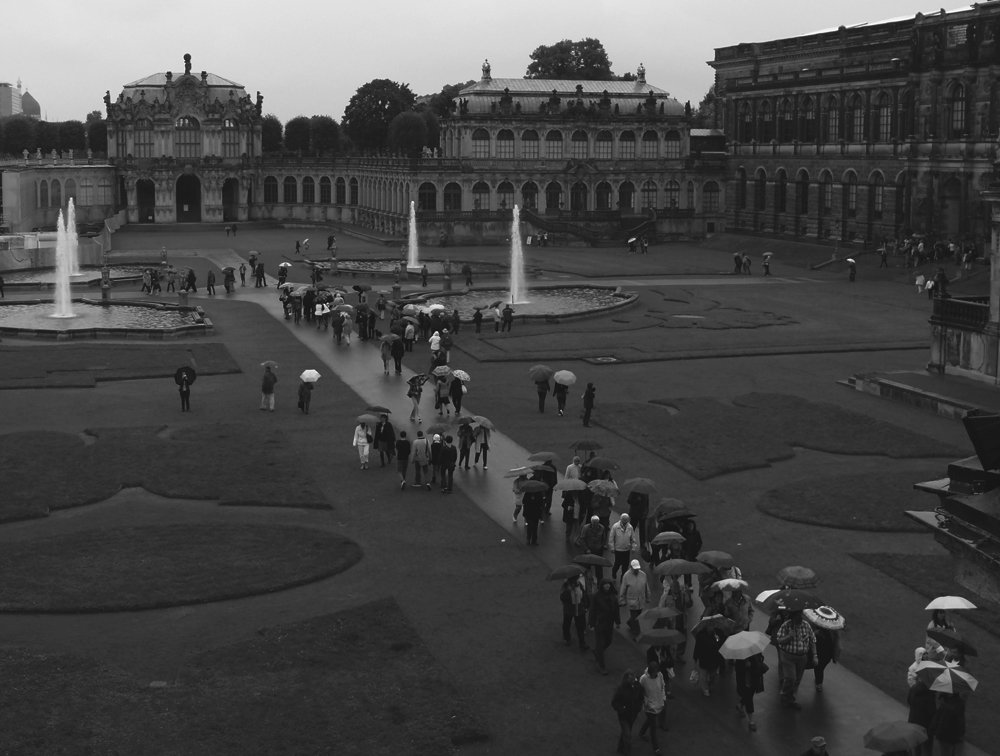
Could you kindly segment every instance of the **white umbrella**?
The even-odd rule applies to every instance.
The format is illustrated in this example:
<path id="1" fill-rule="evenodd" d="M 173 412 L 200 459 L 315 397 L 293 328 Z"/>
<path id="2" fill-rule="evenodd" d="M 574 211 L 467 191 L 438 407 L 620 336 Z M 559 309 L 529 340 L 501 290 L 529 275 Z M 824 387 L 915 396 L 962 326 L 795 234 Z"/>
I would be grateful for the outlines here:
<path id="1" fill-rule="evenodd" d="M 284 268 L 288 268 L 292 267 L 292 264 L 288 262 L 281 262 L 283 263 L 279 263 L 278 267 Z"/>
<path id="2" fill-rule="evenodd" d="M 943 596 L 935 599 L 926 606 L 924 610 L 944 610 L 967 609 L 976 609 L 977 607 L 970 601 L 964 598 L 956 596 Z"/>
<path id="3" fill-rule="evenodd" d="M 766 590 L 760 593 L 755 599 L 757 603 L 762 603 L 772 596 L 772 595 L 776 593 L 781 589 L 776 589 L 772 590 Z"/>
<path id="4" fill-rule="evenodd" d="M 300 379 L 305 382 L 314 383 L 321 377 L 317 370 L 311 369 L 307 369 L 300 375 Z"/>
<path id="5" fill-rule="evenodd" d="M 577 379 L 574 373 L 567 370 L 561 370 L 554 373 L 553 380 L 557 383 L 568 386 L 575 384 Z"/>
<path id="6" fill-rule="evenodd" d="M 847 262 L 852 263 L 856 263 L 856 261 L 852 258 L 847 258 Z"/>
<path id="7" fill-rule="evenodd" d="M 748 583 L 742 580 L 730 578 L 713 583 L 711 587 L 723 591 L 732 591 L 741 590 L 748 587 Z"/>
<path id="8" fill-rule="evenodd" d="M 587 488 L 587 483 L 579 479 L 567 479 L 563 478 L 553 487 L 553 491 L 574 490 L 583 490 Z"/>
<path id="9" fill-rule="evenodd" d="M 770 643 L 768 636 L 758 631 L 742 631 L 728 637 L 720 648 L 720 654 L 727 659 L 746 659 L 763 651 Z"/>

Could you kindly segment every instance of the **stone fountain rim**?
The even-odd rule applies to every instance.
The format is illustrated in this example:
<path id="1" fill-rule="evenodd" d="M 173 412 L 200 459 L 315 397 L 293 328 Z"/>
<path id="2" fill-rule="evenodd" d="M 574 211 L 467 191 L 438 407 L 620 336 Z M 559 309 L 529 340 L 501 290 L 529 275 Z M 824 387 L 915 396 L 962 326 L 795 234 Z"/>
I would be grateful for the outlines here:
<path id="1" fill-rule="evenodd" d="M 87 338 L 114 339 L 118 338 L 133 339 L 165 339 L 196 335 L 210 335 L 214 330 L 214 324 L 205 314 L 202 307 L 194 305 L 179 305 L 162 302 L 150 302 L 138 300 L 111 300 L 107 302 L 80 297 L 69 299 L 73 303 L 94 306 L 114 306 L 125 305 L 145 307 L 151 309 L 189 311 L 195 313 L 196 319 L 194 324 L 165 328 L 120 328 L 94 327 L 54 329 L 46 328 L 28 328 L 0 326 L 0 334 L 8 337 L 53 339 L 60 341 Z M 54 304 L 55 299 L 34 299 L 0 302 L 0 307 L 7 306 Z"/>

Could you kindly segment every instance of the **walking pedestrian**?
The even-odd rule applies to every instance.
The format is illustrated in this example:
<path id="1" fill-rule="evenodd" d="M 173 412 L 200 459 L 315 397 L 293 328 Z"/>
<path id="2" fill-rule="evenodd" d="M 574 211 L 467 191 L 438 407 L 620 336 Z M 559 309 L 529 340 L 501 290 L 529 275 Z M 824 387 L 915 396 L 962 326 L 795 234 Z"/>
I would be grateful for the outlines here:
<path id="1" fill-rule="evenodd" d="M 612 698 L 612 705 L 618 716 L 620 731 L 617 749 L 617 753 L 628 756 L 632 753 L 631 736 L 635 721 L 642 710 L 645 697 L 644 690 L 632 670 L 628 669 L 624 673 L 621 681 Z M 602 663 L 601 669 L 603 674 L 608 674 Z"/>
<path id="2" fill-rule="evenodd" d="M 564 416 L 564 412 L 565 408 L 568 391 L 568 386 L 554 381 L 554 383 L 552 395 L 556 398 L 559 416 Z"/>
<path id="3" fill-rule="evenodd" d="M 422 422 L 420 415 L 419 405 L 422 394 L 422 385 L 417 376 L 413 376 L 408 383 L 407 397 L 411 399 L 412 403 L 412 410 L 409 418 L 411 422 L 416 421 L 418 424 Z"/>
<path id="4" fill-rule="evenodd" d="M 736 705 L 741 717 L 746 716 L 748 720 L 748 728 L 752 733 L 758 729 L 754 719 L 754 698 L 755 694 L 764 692 L 763 678 L 767 668 L 762 654 L 755 654 L 747 658 L 735 660 L 736 691 L 739 699 Z"/>
<path id="5" fill-rule="evenodd" d="M 380 347 L 380 357 L 383 363 L 384 375 L 389 375 L 389 362 L 391 358 L 391 344 L 387 341 L 382 341 Z"/>
<path id="6" fill-rule="evenodd" d="M 378 312 L 378 320 L 384 320 L 387 307 L 387 300 L 384 294 L 380 293 L 378 298 L 376 302 L 376 308 Z"/>
<path id="7" fill-rule="evenodd" d="M 262 393 L 260 410 L 269 409 L 272 413 L 274 410 L 274 387 L 278 379 L 269 366 L 266 366 L 262 380 L 261 391 Z"/>
<path id="8" fill-rule="evenodd" d="M 816 691 L 822 691 L 824 680 L 825 668 L 831 663 L 838 664 L 841 653 L 840 631 L 813 625 L 813 629 L 815 636 L 816 658 L 816 665 L 814 669 L 815 687 Z M 828 607 L 821 607 L 815 611 L 821 618 L 828 615 L 821 610 L 830 611 Z"/>
<path id="9" fill-rule="evenodd" d="M 4 280 L 1 274 L 0 276 L 0 298 L 4 298 Z"/>
<path id="10" fill-rule="evenodd" d="M 885 267 L 887 268 L 889 267 L 888 260 L 888 250 L 887 246 L 884 241 L 879 249 L 880 261 L 879 268 Z"/>
<path id="11" fill-rule="evenodd" d="M 444 327 L 441 332 L 440 343 L 440 351 L 443 352 L 444 358 L 444 364 L 448 364 L 450 360 L 450 352 L 453 345 L 453 341 L 451 333 L 447 327 Z"/>
<path id="12" fill-rule="evenodd" d="M 441 452 L 444 445 L 441 434 L 435 434 L 431 440 L 431 458 L 430 462 L 431 474 L 431 484 L 438 482 L 439 476 L 441 472 Z"/>
<path id="13" fill-rule="evenodd" d="M 857 270 L 857 266 L 855 261 L 852 259 L 848 259 L 849 277 L 849 282 L 855 282 Z"/>
<path id="14" fill-rule="evenodd" d="M 406 431 L 400 431 L 398 440 L 396 441 L 395 448 L 397 464 L 397 468 L 400 478 L 400 490 L 404 490 L 406 486 L 406 480 L 411 450 L 411 442 L 407 439 L 407 435 Z"/>
<path id="15" fill-rule="evenodd" d="M 405 354 L 404 344 L 402 339 L 395 339 L 391 342 L 390 349 L 390 355 L 394 361 L 395 375 L 402 375 L 402 360 Z"/>
<path id="16" fill-rule="evenodd" d="M 420 272 L 421 280 L 421 286 L 425 288 L 427 287 L 428 270 L 426 264 L 423 264 Z"/>
<path id="17" fill-rule="evenodd" d="M 622 513 L 618 522 L 611 526 L 608 538 L 608 549 L 614 553 L 614 565 L 612 569 L 612 579 L 616 579 L 619 571 L 623 574 L 629 569 L 632 552 L 636 550 L 636 541 L 634 531 L 630 523 L 629 514 Z"/>
<path id="18" fill-rule="evenodd" d="M 190 386 L 187 373 L 182 373 L 179 388 L 179 392 L 182 412 L 190 411 Z"/>
<path id="19" fill-rule="evenodd" d="M 764 273 L 763 274 L 765 278 L 771 276 L 770 270 L 770 266 L 771 258 L 770 254 L 765 254 L 763 258 L 762 264 Z"/>
<path id="20" fill-rule="evenodd" d="M 305 381 L 301 381 L 298 390 L 298 407 L 302 412 L 304 414 L 309 414 L 309 409 L 313 388 L 313 384 Z"/>
<path id="21" fill-rule="evenodd" d="M 526 525 L 526 541 L 528 545 L 538 545 L 538 528 L 542 515 L 544 504 L 543 492 L 537 491 L 526 491 L 523 495 L 523 512 Z"/>
<path id="22" fill-rule="evenodd" d="M 481 333 L 481 328 L 483 317 L 481 309 L 476 308 L 472 317 L 473 322 L 475 327 L 475 333 Z"/>
<path id="23" fill-rule="evenodd" d="M 246 277 L 247 267 L 245 263 L 241 262 L 239 268 L 239 272 L 241 283 L 241 287 L 246 287 Z"/>
<path id="24" fill-rule="evenodd" d="M 908 691 L 907 701 L 909 708 L 907 723 L 915 724 L 925 728 L 928 733 L 928 740 L 916 747 L 913 752 L 915 756 L 932 756 L 934 736 L 930 734 L 930 729 L 933 723 L 937 709 L 936 693 L 930 690 L 926 683 L 921 680 L 916 679 Z"/>
<path id="25" fill-rule="evenodd" d="M 456 418 L 461 414 L 461 409 L 462 403 L 466 390 L 464 382 L 458 378 L 453 378 L 449 386 L 449 396 L 454 407 Z"/>
<path id="26" fill-rule="evenodd" d="M 366 423 L 360 420 L 354 434 L 353 441 L 353 446 L 357 448 L 361 469 L 368 469 L 368 464 L 369 452 L 373 439 Z"/>
<path id="27" fill-rule="evenodd" d="M 383 413 L 379 415 L 379 421 L 375 427 L 374 438 L 375 446 L 379 453 L 381 467 L 392 463 L 396 443 L 395 430 L 390 422 L 387 414 Z"/>
<path id="28" fill-rule="evenodd" d="M 502 314 L 499 306 L 493 307 L 493 320 L 496 334 L 500 331 L 501 326 Z"/>
<path id="29" fill-rule="evenodd" d="M 459 455 L 458 466 L 460 467 L 464 464 L 464 470 L 470 470 L 470 460 L 471 450 L 474 444 L 475 440 L 474 434 L 470 425 L 466 423 L 458 426 L 458 433 Z"/>
<path id="30" fill-rule="evenodd" d="M 960 745 L 964 740 L 966 729 L 965 704 L 961 696 L 955 692 L 941 695 L 932 721 L 928 730 L 928 734 L 933 736 L 938 742 L 940 756 L 957 756 L 960 752 Z"/>
<path id="31" fill-rule="evenodd" d="M 471 267 L 468 263 L 464 263 L 462 267 L 461 271 L 465 278 L 465 285 L 470 287 L 473 285 L 472 276 L 472 271 Z"/>
<path id="32" fill-rule="evenodd" d="M 484 471 L 488 469 L 488 454 L 490 447 L 490 430 L 483 426 L 478 426 L 475 432 L 477 444 L 476 454 L 473 463 L 477 465 L 482 454 L 483 466 Z"/>
<path id="33" fill-rule="evenodd" d="M 815 636 L 808 622 L 803 619 L 802 611 L 793 611 L 785 622 L 778 628 L 774 642 L 778 650 L 782 682 L 780 694 L 782 706 L 796 710 L 802 709 L 796 701 L 796 694 L 808 661 L 815 656 Z"/>
<path id="34" fill-rule="evenodd" d="M 602 556 L 607 544 L 607 531 L 601 523 L 597 515 L 591 517 L 590 522 L 582 528 L 575 542 L 579 546 L 583 546 L 590 555 Z M 595 573 L 598 581 L 603 580 L 603 567 L 595 564 Z"/>
<path id="35" fill-rule="evenodd" d="M 185 281 L 186 285 L 186 290 L 192 292 L 197 292 L 196 284 L 197 280 L 194 270 L 189 268 L 186 277 Z"/>
<path id="36" fill-rule="evenodd" d="M 411 322 L 407 322 L 404 330 L 403 339 L 404 347 L 407 352 L 412 351 L 413 345 L 416 338 L 416 330 L 415 325 Z"/>
<path id="37" fill-rule="evenodd" d="M 586 637 L 587 612 L 589 608 L 590 599 L 585 587 L 582 575 L 578 575 L 565 580 L 560 596 L 563 610 L 563 617 L 562 632 L 565 645 L 571 646 L 571 626 L 575 625 L 578 642 L 581 653 L 589 649 Z"/>
<path id="38" fill-rule="evenodd" d="M 637 544 L 636 549 L 641 550 L 647 546 L 648 542 L 646 530 L 647 519 L 649 515 L 649 495 L 631 491 L 628 496 L 626 502 L 629 508 L 628 515 L 630 523 L 633 523 L 633 527 L 635 531 L 634 543 Z"/>
<path id="39" fill-rule="evenodd" d="M 645 572 L 641 568 L 639 560 L 632 560 L 630 565 L 631 569 L 625 572 L 621 580 L 619 591 L 619 602 L 628 608 L 630 617 L 627 623 L 633 638 L 637 637 L 640 629 L 637 618 L 645 608 L 650 599 L 650 590 Z"/>
<path id="40" fill-rule="evenodd" d="M 544 408 L 545 400 L 550 388 L 548 379 L 540 381 L 536 381 L 536 390 L 538 397 L 538 402 L 539 412 L 544 412 Z"/>
<path id="41" fill-rule="evenodd" d="M 441 478 L 442 492 L 453 493 L 453 486 L 454 472 L 458 459 L 458 450 L 453 444 L 453 436 L 447 435 L 444 439 L 444 445 L 440 453 Z"/>
<path id="42" fill-rule="evenodd" d="M 648 240 L 645 236 L 640 240 L 641 254 L 648 254 L 648 247 L 649 245 Z"/>
<path id="43" fill-rule="evenodd" d="M 412 456 L 415 475 L 415 482 L 412 487 L 420 488 L 422 479 L 427 490 L 431 489 L 430 481 L 428 477 L 431 458 L 431 447 L 430 442 L 424 435 L 423 431 L 418 431 L 416 440 L 414 441 L 412 449 Z"/>
<path id="44" fill-rule="evenodd" d="M 707 697 L 711 695 L 710 690 L 717 674 L 725 666 L 725 660 L 720 653 L 720 649 L 725 640 L 725 636 L 720 630 L 706 625 L 694 637 L 694 644 L 693 659 L 698 665 L 698 675 L 703 696 Z M 703 617 L 710 616 L 715 613 L 714 608 L 706 607 Z"/>
<path id="45" fill-rule="evenodd" d="M 665 706 L 666 696 L 664 677 L 660 671 L 658 662 L 652 661 L 639 681 L 644 693 L 643 709 L 645 720 L 640 730 L 640 738 L 645 740 L 645 734 L 649 731 L 649 738 L 655 755 L 661 754 L 659 747 L 657 734 L 658 722 Z M 667 732 L 666 726 L 660 723 L 658 728 Z"/>
<path id="46" fill-rule="evenodd" d="M 148 269 L 143 269 L 141 280 L 141 291 L 145 293 L 151 293 L 151 271 Z"/>
<path id="47" fill-rule="evenodd" d="M 575 503 L 575 499 L 572 491 L 563 491 L 562 496 L 562 520 L 565 526 L 565 539 L 568 541 L 571 537 L 574 526 L 576 522 Z"/>
<path id="48" fill-rule="evenodd" d="M 608 674 L 605 661 L 605 652 L 611 645 L 616 627 L 620 625 L 620 609 L 613 583 L 610 579 L 599 579 L 599 585 L 592 599 L 588 618 L 590 627 L 594 629 L 595 640 L 594 655 L 603 676 Z"/>
<path id="49" fill-rule="evenodd" d="M 528 475 L 520 475 L 513 480 L 512 491 L 514 504 L 513 521 L 516 525 L 518 516 L 522 510 L 524 493 L 520 485 L 528 480 Z"/>
<path id="50" fill-rule="evenodd" d="M 449 385 L 446 376 L 441 376 L 435 382 L 435 393 L 436 405 L 439 415 L 451 416 L 450 406 Z"/>
<path id="51" fill-rule="evenodd" d="M 501 332 L 505 331 L 510 332 L 512 329 L 514 311 L 511 305 L 507 304 L 503 309 L 502 314 Z"/>
<path id="52" fill-rule="evenodd" d="M 593 383 L 588 383 L 585 391 L 582 397 L 584 410 L 583 419 L 583 427 L 590 427 L 590 421 L 594 405 L 594 401 L 596 390 Z"/>

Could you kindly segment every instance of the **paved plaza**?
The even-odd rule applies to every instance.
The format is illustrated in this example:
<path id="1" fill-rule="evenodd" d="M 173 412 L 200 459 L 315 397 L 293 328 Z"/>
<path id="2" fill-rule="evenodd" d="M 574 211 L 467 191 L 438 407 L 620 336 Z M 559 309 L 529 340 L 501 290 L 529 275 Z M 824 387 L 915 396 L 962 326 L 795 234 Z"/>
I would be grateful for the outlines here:
<path id="1" fill-rule="evenodd" d="M 527 248 L 527 267 L 542 271 L 532 284 L 590 281 L 639 293 L 636 305 L 603 316 L 560 322 L 516 323 L 510 334 L 462 324 L 449 363 L 472 374 L 463 408 L 496 423 L 488 469 L 456 470 L 454 495 L 399 486 L 394 466 L 360 470 L 351 441 L 356 416 L 369 404 L 390 407 L 395 430 L 415 435 L 404 381 L 430 364 L 425 341 L 405 355 L 403 376 L 384 375 L 376 343 L 334 344 L 330 332 L 284 319 L 274 283 L 278 262 L 295 259 L 295 242 L 311 235 L 312 256 L 325 258 L 325 230 L 242 226 L 235 239 L 216 228 L 122 229 L 112 238 L 115 251 L 166 250 L 172 263 L 195 269 L 200 291 L 190 297 L 212 320 L 216 331 L 208 337 L 171 342 L 170 349 L 219 344 L 218 371 L 200 376 L 192 388 L 191 413 L 179 413 L 176 388 L 170 376 L 89 380 L 56 388 L 0 389 L 1 434 L 70 434 L 103 466 L 128 468 L 128 438 L 139 448 L 186 439 L 192 451 L 216 434 L 219 454 L 179 452 L 168 475 L 151 469 L 121 475 L 120 490 L 102 500 L 0 525 L 0 543 L 11 544 L 120 526 L 158 528 L 191 524 L 310 528 L 358 543 L 361 560 L 326 576 L 235 598 L 133 611 L 0 613 L 0 644 L 32 654 L 96 660 L 140 691 L 155 682 L 182 689 L 202 660 L 290 625 L 392 599 L 449 687 L 441 706 L 464 724 L 454 746 L 461 754 L 612 754 L 618 727 L 609 700 L 625 668 L 642 669 L 646 650 L 621 633 L 609 649 L 610 677 L 601 676 L 591 656 L 562 645 L 559 585 L 543 578 L 581 551 L 564 537 L 557 502 L 534 550 L 526 548 L 523 526 L 511 522 L 511 481 L 501 476 L 540 449 L 556 452 L 564 469 L 576 438 L 594 438 L 621 467 L 615 478 L 651 477 L 660 495 L 681 499 L 696 513 L 705 547 L 734 554 L 752 594 L 778 586 L 775 574 L 785 565 L 806 564 L 822 578 L 817 593 L 847 617 L 842 663 L 830 667 L 821 693 L 806 672 L 797 713 L 779 707 L 773 648 L 753 734 L 736 712 L 734 675 L 724 673 L 709 699 L 687 681 L 693 662 L 678 666 L 661 744 L 665 753 L 782 755 L 804 753 L 814 735 L 824 735 L 832 756 L 863 754 L 862 734 L 881 721 L 906 719 L 906 669 L 924 638 L 926 597 L 871 563 L 876 554 L 938 563 L 947 553 L 900 515 L 897 531 L 825 526 L 767 515 L 757 504 L 794 484 L 849 491 L 859 476 L 902 502 L 884 480 L 941 478 L 949 460 L 972 452 L 960 423 L 847 389 L 836 382 L 858 372 L 920 370 L 927 359 L 929 302 L 910 285 L 908 271 L 863 265 L 855 285 L 837 269 L 810 270 L 801 260 L 775 258 L 770 277 L 730 275 L 731 253 L 705 245 L 658 245 L 643 257 L 612 249 Z M 833 428 L 788 429 L 781 451 L 755 460 L 740 438 L 718 433 L 717 448 L 697 448 L 705 460 L 751 459 L 721 473 L 694 474 L 676 449 L 643 440 L 681 432 L 681 420 L 721 427 L 764 400 L 870 425 L 890 441 L 889 454 L 862 438 L 838 440 Z M 960 629 L 981 651 L 972 670 L 983 684 L 969 702 L 967 755 L 992 752 L 1000 727 L 988 713 L 996 707 L 1000 638 L 962 617 Z M 252 250 L 261 254 L 271 286 L 208 297 L 201 286 L 210 270 L 239 265 Z M 565 417 L 557 417 L 553 399 L 541 414 L 527 369 L 538 362 L 577 374 Z M 338 259 L 397 258 L 399 245 L 384 246 L 340 233 Z M 504 247 L 423 249 L 426 258 L 506 263 Z M 238 488 L 240 475 L 260 475 L 281 506 L 213 488 L 213 479 Z M 259 412 L 261 361 L 277 362 L 276 412 Z M 320 371 L 309 416 L 296 410 L 297 375 L 309 367 Z M 588 381 L 598 387 L 593 429 L 582 428 L 580 395 Z M 429 753 L 412 742 L 379 743 L 362 752 Z M 164 754 L 199 753 L 168 732 L 160 734 Z M 0 348 L 56 350 L 62 346 L 6 338 Z M 388 288 L 390 279 L 343 275 L 338 282 Z M 144 298 L 136 286 L 114 288 L 114 299 Z M 437 421 L 425 391 L 422 428 Z M 379 707 L 378 682 L 363 693 L 374 711 Z M 296 263 L 288 280 L 307 282 L 308 270 Z M 316 506 L 296 507 L 297 491 L 307 491 Z M 793 424 L 775 410 L 776 435 Z M 0 733 L 18 728 L 0 709 Z M 763 630 L 767 617 L 758 610 L 752 627 Z M 634 754 L 653 752 L 635 736 Z M 8 289 L 8 299 L 38 296 Z M 396 733 L 388 718 L 381 738 Z M 411 279 L 403 293 L 422 290 Z M 46 375 L 58 373 L 47 355 Z"/>

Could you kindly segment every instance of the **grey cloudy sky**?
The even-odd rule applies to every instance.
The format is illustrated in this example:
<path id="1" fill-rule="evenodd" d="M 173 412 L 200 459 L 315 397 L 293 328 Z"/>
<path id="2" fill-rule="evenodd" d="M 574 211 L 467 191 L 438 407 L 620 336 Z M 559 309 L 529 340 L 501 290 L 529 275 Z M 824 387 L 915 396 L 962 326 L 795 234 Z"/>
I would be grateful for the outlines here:
<path id="1" fill-rule="evenodd" d="M 88 112 L 102 108 L 105 89 L 116 98 L 123 84 L 160 71 L 183 72 L 183 53 L 191 52 L 194 71 L 208 70 L 264 94 L 264 109 L 285 121 L 297 115 L 329 114 L 339 121 L 350 98 L 359 86 L 376 77 L 408 83 L 416 95 L 437 92 L 442 86 L 479 78 L 483 58 L 489 58 L 494 77 L 523 77 L 532 50 L 565 38 L 597 37 L 604 44 L 617 75 L 645 64 L 648 81 L 696 105 L 713 81 L 713 71 L 704 63 L 714 57 L 714 48 L 746 41 L 761 41 L 846 25 L 940 11 L 909 0 L 658 0 L 633 4 L 612 0 L 508 0 L 499 3 L 476 0 L 265 0 L 174 0 L 168 3 L 148 3 L 131 0 L 34 0 L 16 14 L 7 13 L 0 53 L 0 81 L 22 80 L 50 120 L 83 119 Z"/>

